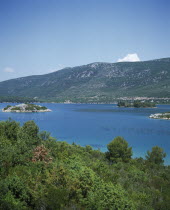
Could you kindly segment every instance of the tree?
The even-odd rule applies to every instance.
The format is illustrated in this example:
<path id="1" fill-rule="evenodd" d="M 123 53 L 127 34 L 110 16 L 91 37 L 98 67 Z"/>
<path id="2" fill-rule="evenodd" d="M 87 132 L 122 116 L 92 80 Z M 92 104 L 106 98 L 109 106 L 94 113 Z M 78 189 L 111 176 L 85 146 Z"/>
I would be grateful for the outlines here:
<path id="1" fill-rule="evenodd" d="M 39 131 L 39 127 L 35 124 L 35 122 L 31 120 L 32 121 L 26 121 L 28 122 L 24 123 L 23 127 L 23 131 L 31 137 L 33 138 L 37 137 Z"/>
<path id="2" fill-rule="evenodd" d="M 147 151 L 147 155 L 146 156 L 147 161 L 151 162 L 152 163 L 156 163 L 154 164 L 160 165 L 164 163 L 164 160 L 162 160 L 166 157 L 166 153 L 163 152 L 165 151 L 161 148 L 157 146 L 153 146 L 155 147 L 152 147 L 152 151 L 150 152 L 151 151 Z"/>
<path id="3" fill-rule="evenodd" d="M 2 137 L 9 139 L 12 144 L 16 142 L 19 129 L 20 129 L 19 123 L 15 121 L 13 121 L 10 117 L 7 121 L 3 122 L 0 123 L 0 136 L 4 136 Z"/>
<path id="4" fill-rule="evenodd" d="M 121 162 L 119 161 L 127 162 L 131 159 L 132 153 L 132 148 L 130 147 L 128 147 L 128 142 L 122 137 L 118 136 L 107 145 L 108 151 L 107 153 L 106 151 L 106 157 L 113 162 Z"/>

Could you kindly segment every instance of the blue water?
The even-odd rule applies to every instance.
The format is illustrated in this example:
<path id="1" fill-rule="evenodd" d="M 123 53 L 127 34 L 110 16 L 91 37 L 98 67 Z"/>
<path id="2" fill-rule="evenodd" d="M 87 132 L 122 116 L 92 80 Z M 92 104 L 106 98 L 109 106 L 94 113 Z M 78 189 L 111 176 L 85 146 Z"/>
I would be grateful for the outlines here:
<path id="1" fill-rule="evenodd" d="M 103 151 L 106 151 L 106 145 L 117 136 L 123 136 L 129 143 L 129 144 L 133 149 L 133 156 L 136 157 L 145 156 L 147 150 L 151 150 L 152 147 L 156 145 L 163 147 L 167 155 L 165 162 L 166 164 L 170 164 L 170 120 L 157 120 L 148 118 L 149 114 L 170 111 L 170 105 L 158 105 L 158 108 L 153 109 L 151 108 L 119 108 L 114 105 L 77 104 L 58 104 L 44 103 L 44 105 L 53 110 L 52 112 L 40 113 L 4 113 L 0 110 L 0 120 L 7 120 L 9 117 L 21 123 L 25 122 L 29 120 L 33 120 L 37 123 L 41 130 L 49 131 L 53 137 L 55 137 L 59 140 L 66 141 L 70 143 L 74 142 L 83 146 L 90 145 Z M 6 103 L 0 104 L 0 109 L 4 108 L 8 104 Z"/>

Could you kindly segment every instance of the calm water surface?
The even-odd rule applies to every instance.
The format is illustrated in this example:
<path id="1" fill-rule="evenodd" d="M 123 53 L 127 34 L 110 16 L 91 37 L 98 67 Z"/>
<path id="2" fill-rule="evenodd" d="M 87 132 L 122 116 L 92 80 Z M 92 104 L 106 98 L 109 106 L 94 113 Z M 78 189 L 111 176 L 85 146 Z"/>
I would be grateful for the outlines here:
<path id="1" fill-rule="evenodd" d="M 103 151 L 106 151 L 106 146 L 111 140 L 117 136 L 123 136 L 129 143 L 129 145 L 133 147 L 133 157 L 145 156 L 147 150 L 151 150 L 152 147 L 156 145 L 163 147 L 167 154 L 167 157 L 165 163 L 170 165 L 170 120 L 163 120 L 149 119 L 148 116 L 153 113 L 170 111 L 170 105 L 158 105 L 158 108 L 153 109 L 151 108 L 119 108 L 113 105 L 76 104 L 56 104 L 44 103 L 40 104 L 52 109 L 52 112 L 40 113 L 4 113 L 0 110 L 0 120 L 7 120 L 9 117 L 21 123 L 25 122 L 29 120 L 33 120 L 37 123 L 41 130 L 45 130 L 51 132 L 51 135 L 55 137 L 59 140 L 66 141 L 70 143 L 74 142 L 83 146 L 90 145 Z M 0 103 L 0 109 L 5 107 L 8 103 Z"/>

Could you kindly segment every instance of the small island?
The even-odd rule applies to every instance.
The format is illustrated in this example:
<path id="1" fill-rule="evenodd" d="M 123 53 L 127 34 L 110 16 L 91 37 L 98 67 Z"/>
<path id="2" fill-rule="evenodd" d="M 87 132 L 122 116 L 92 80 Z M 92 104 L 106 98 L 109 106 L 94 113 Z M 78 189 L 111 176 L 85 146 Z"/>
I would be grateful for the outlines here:
<path id="1" fill-rule="evenodd" d="M 131 102 L 125 101 L 119 101 L 117 105 L 118 107 L 122 107 L 137 108 L 156 108 L 156 104 L 152 102 L 148 102 L 136 101 Z"/>
<path id="2" fill-rule="evenodd" d="M 158 113 L 152 114 L 148 117 L 150 118 L 157 119 L 161 119 L 170 120 L 170 112 L 166 112 L 164 113 Z"/>
<path id="3" fill-rule="evenodd" d="M 13 106 L 9 105 L 3 109 L 1 110 L 4 112 L 32 112 L 30 113 L 35 112 L 50 112 L 51 110 L 44 106 L 42 106 L 34 104 L 21 104 Z"/>

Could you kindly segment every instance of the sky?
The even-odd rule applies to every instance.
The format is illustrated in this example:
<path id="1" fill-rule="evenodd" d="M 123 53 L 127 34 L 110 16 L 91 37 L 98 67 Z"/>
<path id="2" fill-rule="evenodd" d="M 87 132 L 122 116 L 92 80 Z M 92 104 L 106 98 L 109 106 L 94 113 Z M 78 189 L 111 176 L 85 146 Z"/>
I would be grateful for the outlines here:
<path id="1" fill-rule="evenodd" d="M 106 62 L 141 61 L 166 57 L 170 57 L 170 0 L 0 0 L 0 81 L 30 75 L 45 74 L 67 67 L 72 67 L 95 62 Z"/>

